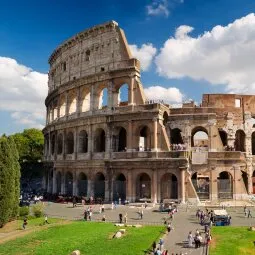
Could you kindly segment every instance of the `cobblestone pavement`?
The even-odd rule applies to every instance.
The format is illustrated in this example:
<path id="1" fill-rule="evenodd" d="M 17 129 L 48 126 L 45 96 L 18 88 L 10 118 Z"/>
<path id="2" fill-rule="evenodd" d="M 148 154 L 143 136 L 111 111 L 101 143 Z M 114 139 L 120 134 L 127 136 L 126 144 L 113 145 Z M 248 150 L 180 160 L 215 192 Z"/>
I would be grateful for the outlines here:
<path id="1" fill-rule="evenodd" d="M 197 229 L 201 231 L 204 239 L 204 228 L 199 223 L 195 216 L 195 214 L 197 207 L 188 208 L 185 206 L 179 206 L 178 213 L 175 214 L 172 224 L 174 229 L 171 233 L 165 236 L 164 249 L 168 249 L 169 253 L 172 254 L 181 253 L 189 255 L 201 255 L 205 254 L 205 247 L 202 246 L 200 249 L 190 248 L 186 248 L 187 238 L 189 231 L 195 232 Z M 158 212 L 158 207 L 148 207 L 143 209 L 144 213 L 143 219 L 140 219 L 138 212 L 141 206 L 135 206 L 123 205 L 117 206 L 117 208 L 112 210 L 110 205 L 105 205 L 105 215 L 107 221 L 118 222 L 120 212 L 123 214 L 128 213 L 128 224 L 163 225 L 164 218 L 168 214 Z M 82 219 L 84 210 L 87 206 L 77 205 L 79 206 L 73 208 L 72 204 L 62 204 L 46 203 L 46 207 L 45 212 L 51 217 L 60 217 L 68 219 Z M 232 218 L 232 226 L 250 226 L 255 225 L 255 208 L 250 209 L 254 218 L 245 218 L 244 215 L 243 208 L 228 208 L 226 209 Z M 96 220 L 100 221 L 102 219 L 103 213 L 99 214 L 99 205 L 93 206 L 92 220 Z M 214 208 L 209 208 L 210 210 Z"/>

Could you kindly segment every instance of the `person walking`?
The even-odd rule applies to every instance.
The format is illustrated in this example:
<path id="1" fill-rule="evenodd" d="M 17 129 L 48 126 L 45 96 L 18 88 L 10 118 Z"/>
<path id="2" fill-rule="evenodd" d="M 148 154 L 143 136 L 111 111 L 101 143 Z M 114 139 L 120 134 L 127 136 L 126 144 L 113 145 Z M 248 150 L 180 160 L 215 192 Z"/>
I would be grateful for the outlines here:
<path id="1" fill-rule="evenodd" d="M 153 253 L 155 253 L 157 245 L 155 241 L 154 241 L 152 245 Z"/>
<path id="2" fill-rule="evenodd" d="M 127 224 L 127 213 L 125 213 L 124 218 L 124 223 Z"/>
<path id="3" fill-rule="evenodd" d="M 23 227 L 24 231 L 26 228 L 27 223 L 28 224 L 26 216 L 23 221 L 22 229 Z"/>
<path id="4" fill-rule="evenodd" d="M 248 209 L 248 216 L 246 217 L 250 218 L 251 217 L 252 219 L 251 211 L 252 210 Z"/>
<path id="5" fill-rule="evenodd" d="M 194 241 L 193 237 L 192 232 L 191 230 L 188 235 L 188 239 L 187 237 L 188 241 L 188 247 L 191 248 L 193 247 L 193 239 Z"/>
<path id="6" fill-rule="evenodd" d="M 47 215 L 45 214 L 44 220 L 44 224 L 49 224 Z"/>
<path id="7" fill-rule="evenodd" d="M 244 214 L 246 218 L 248 211 L 248 210 L 246 207 L 244 210 Z"/>
<path id="8" fill-rule="evenodd" d="M 123 216 L 121 212 L 119 215 L 119 221 L 121 224 L 123 219 L 122 218 Z"/>
<path id="9" fill-rule="evenodd" d="M 101 208 L 103 214 L 105 211 L 104 203 Z"/>
<path id="10" fill-rule="evenodd" d="M 168 223 L 167 228 L 167 229 L 168 235 L 172 229 L 172 227 L 170 223 Z"/>
<path id="11" fill-rule="evenodd" d="M 141 219 L 143 219 L 143 210 L 142 208 L 140 215 Z"/>
<path id="12" fill-rule="evenodd" d="M 164 243 L 164 240 L 161 238 L 160 237 L 159 244 L 159 248 L 160 252 L 162 251 Z M 161 254 L 162 253 L 160 253 L 160 254 Z"/>

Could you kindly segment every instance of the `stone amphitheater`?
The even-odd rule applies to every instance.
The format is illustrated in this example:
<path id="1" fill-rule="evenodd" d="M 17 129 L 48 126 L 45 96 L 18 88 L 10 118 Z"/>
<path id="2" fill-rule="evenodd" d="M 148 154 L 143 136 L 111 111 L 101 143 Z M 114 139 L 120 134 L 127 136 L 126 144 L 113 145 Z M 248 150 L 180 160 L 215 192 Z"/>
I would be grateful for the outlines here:
<path id="1" fill-rule="evenodd" d="M 140 79 L 140 62 L 132 56 L 124 32 L 114 20 L 90 28 L 68 39 L 55 49 L 49 59 L 50 66 L 47 97 L 45 101 L 47 112 L 46 126 L 43 131 L 45 139 L 44 160 L 45 169 L 44 186 L 48 193 L 99 198 L 109 201 L 120 199 L 132 202 L 146 200 L 154 203 L 167 199 L 177 200 L 182 203 L 199 201 L 246 200 L 250 195 L 255 193 L 255 119 L 255 95 L 217 94 L 206 94 L 202 96 L 202 103 L 198 106 L 191 102 L 185 103 L 179 108 L 173 108 L 162 101 L 147 100 Z"/>

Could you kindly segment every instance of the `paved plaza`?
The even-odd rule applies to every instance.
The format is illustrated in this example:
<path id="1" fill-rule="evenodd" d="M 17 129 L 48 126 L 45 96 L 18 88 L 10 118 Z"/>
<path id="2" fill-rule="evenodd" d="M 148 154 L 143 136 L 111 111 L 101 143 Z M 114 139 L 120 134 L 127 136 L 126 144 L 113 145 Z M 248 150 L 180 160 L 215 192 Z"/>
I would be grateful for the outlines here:
<path id="1" fill-rule="evenodd" d="M 205 254 L 205 247 L 201 247 L 200 249 L 190 248 L 186 248 L 187 238 L 189 231 L 195 232 L 197 229 L 201 231 L 204 238 L 204 227 L 200 225 L 195 216 L 196 210 L 199 208 L 195 207 L 188 208 L 184 205 L 178 207 L 178 212 L 174 216 L 172 224 L 174 229 L 167 235 L 165 235 L 165 240 L 164 249 L 168 249 L 171 255 L 174 251 L 174 254 L 182 252 L 184 254 L 200 255 Z M 127 205 L 118 205 L 116 209 L 112 209 L 110 204 L 105 204 L 105 213 L 99 213 L 99 205 L 93 205 L 93 210 L 92 221 L 101 221 L 104 214 L 106 217 L 106 221 L 118 222 L 120 213 L 124 214 L 127 213 L 128 217 L 128 224 L 163 225 L 164 219 L 167 215 L 167 213 L 162 213 L 158 212 L 158 206 L 152 207 L 150 206 L 143 210 L 144 212 L 143 219 L 140 218 L 138 213 L 141 208 L 141 204 Z M 64 219 L 72 219 L 74 220 L 83 219 L 84 209 L 89 206 L 76 205 L 78 206 L 73 208 L 71 203 L 67 204 L 45 203 L 46 205 L 45 212 L 51 217 L 60 217 Z M 226 208 L 232 218 L 231 225 L 234 226 L 248 226 L 255 225 L 255 218 L 249 218 L 244 217 L 243 207 L 231 208 Z M 255 217 L 255 209 L 251 208 L 252 214 Z"/>

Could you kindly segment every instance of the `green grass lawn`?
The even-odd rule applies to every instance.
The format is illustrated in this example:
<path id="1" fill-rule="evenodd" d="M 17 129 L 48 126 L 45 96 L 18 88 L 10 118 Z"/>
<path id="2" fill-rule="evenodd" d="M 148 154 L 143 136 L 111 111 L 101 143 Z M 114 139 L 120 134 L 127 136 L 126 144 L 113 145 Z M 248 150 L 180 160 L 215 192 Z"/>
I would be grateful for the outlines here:
<path id="1" fill-rule="evenodd" d="M 0 249 L 0 254 L 17 255 L 50 255 L 54 254 L 63 255 L 69 255 L 72 251 L 77 249 L 81 251 L 81 255 L 84 254 L 96 255 L 100 254 L 107 255 L 135 255 L 144 254 L 144 251 L 151 247 L 152 242 L 160 237 L 165 229 L 161 226 L 146 226 L 139 228 L 130 227 L 126 228 L 126 233 L 122 239 L 112 239 L 112 237 L 118 228 L 112 224 L 108 223 L 84 222 L 80 221 L 65 225 L 53 226 L 44 230 L 35 232 L 8 242 L 1 244 Z"/>
<path id="2" fill-rule="evenodd" d="M 210 246 L 210 255 L 254 255 L 255 253 L 255 247 L 253 243 L 254 240 L 255 242 L 255 232 L 253 231 L 249 231 L 247 227 L 213 227 L 212 232 L 212 242 Z"/>

